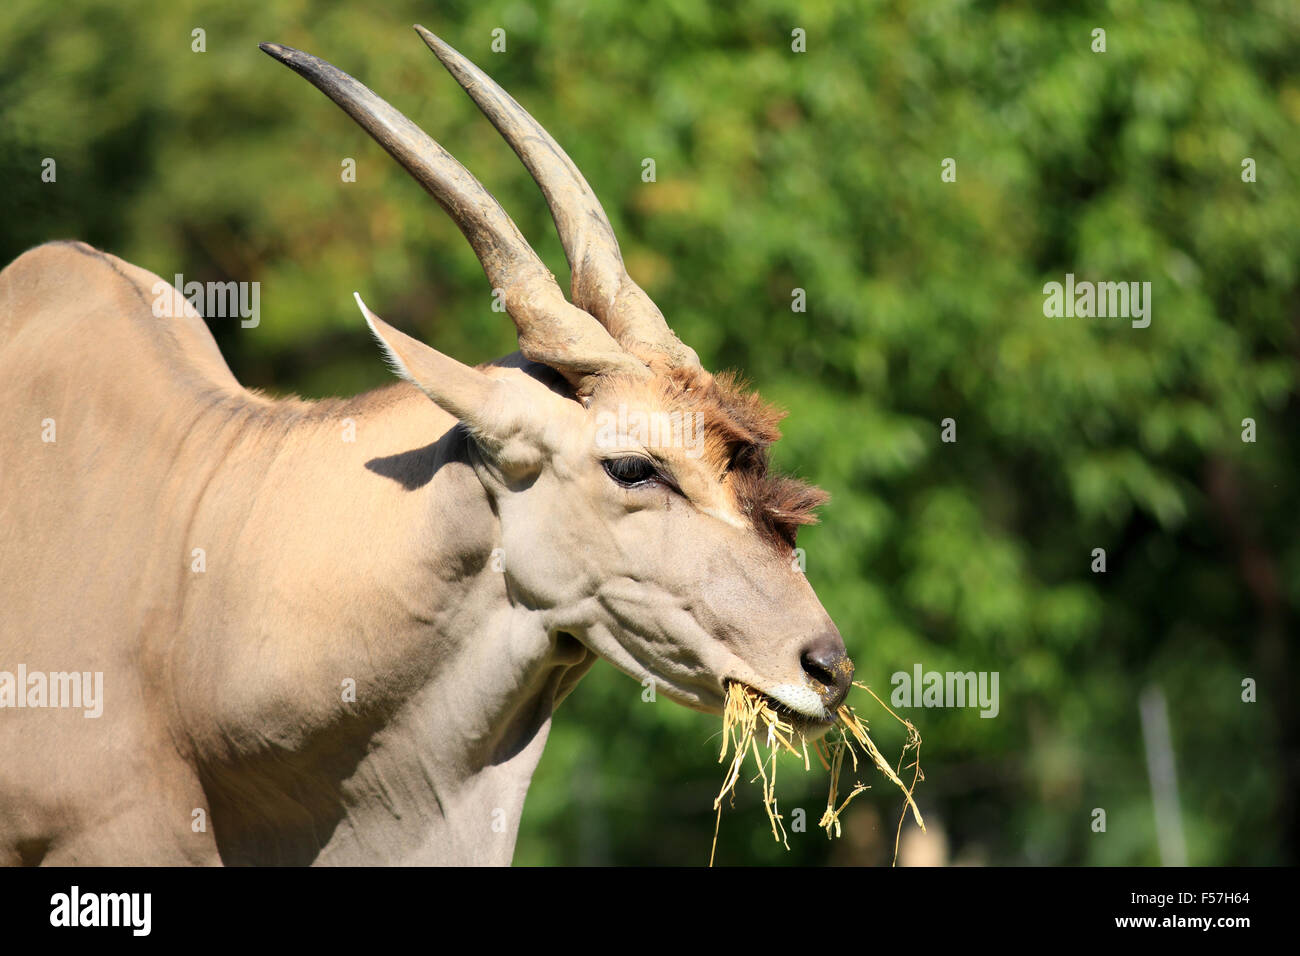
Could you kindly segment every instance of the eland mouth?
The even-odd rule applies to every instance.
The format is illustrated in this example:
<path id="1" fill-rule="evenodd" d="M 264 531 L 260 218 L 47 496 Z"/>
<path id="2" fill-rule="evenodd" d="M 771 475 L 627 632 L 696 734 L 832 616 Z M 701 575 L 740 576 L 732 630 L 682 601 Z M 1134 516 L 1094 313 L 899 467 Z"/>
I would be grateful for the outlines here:
<path id="1" fill-rule="evenodd" d="M 836 724 L 835 714 L 828 710 L 819 694 L 810 687 L 790 684 L 780 684 L 768 691 L 762 690 L 747 682 L 727 678 L 723 686 L 735 683 L 759 698 L 793 728 L 797 734 L 810 741 L 819 739 Z"/>
<path id="2" fill-rule="evenodd" d="M 723 707 L 727 706 L 730 685 L 736 684 L 761 701 L 802 736 L 809 739 L 821 738 L 838 720 L 838 714 L 852 687 L 855 668 L 837 631 L 832 626 L 805 645 L 799 656 L 803 680 L 799 682 L 786 682 L 763 688 L 734 676 L 726 676 L 721 680 Z"/>

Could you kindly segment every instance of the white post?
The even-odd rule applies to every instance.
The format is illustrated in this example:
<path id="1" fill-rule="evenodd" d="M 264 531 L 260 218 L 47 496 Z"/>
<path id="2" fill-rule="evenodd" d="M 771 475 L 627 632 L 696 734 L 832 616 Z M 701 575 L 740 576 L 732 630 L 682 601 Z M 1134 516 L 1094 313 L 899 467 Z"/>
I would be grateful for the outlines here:
<path id="1" fill-rule="evenodd" d="M 1147 765 L 1155 816 L 1158 844 L 1162 866 L 1187 866 L 1187 856 L 1182 825 L 1174 756 L 1165 697 L 1160 687 L 1151 685 L 1142 692 L 1139 701 L 1143 737 L 1146 751 Z"/>

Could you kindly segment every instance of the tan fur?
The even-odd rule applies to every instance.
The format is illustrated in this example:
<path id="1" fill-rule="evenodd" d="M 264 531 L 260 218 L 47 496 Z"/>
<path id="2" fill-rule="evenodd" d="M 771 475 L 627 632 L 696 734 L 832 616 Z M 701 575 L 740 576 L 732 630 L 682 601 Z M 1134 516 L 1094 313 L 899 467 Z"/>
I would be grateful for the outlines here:
<path id="1" fill-rule="evenodd" d="M 825 492 L 798 479 L 769 471 L 768 448 L 781 437 L 778 425 L 786 414 L 749 389 L 738 373 L 726 371 L 715 375 L 701 368 L 660 369 L 650 382 L 614 377 L 597 388 L 594 398 L 599 401 L 611 392 L 644 408 L 698 414 L 703 419 L 706 436 L 702 461 L 727 491 L 732 505 L 775 548 L 786 554 L 794 547 L 798 527 L 817 522 L 815 510 L 830 499 Z"/>

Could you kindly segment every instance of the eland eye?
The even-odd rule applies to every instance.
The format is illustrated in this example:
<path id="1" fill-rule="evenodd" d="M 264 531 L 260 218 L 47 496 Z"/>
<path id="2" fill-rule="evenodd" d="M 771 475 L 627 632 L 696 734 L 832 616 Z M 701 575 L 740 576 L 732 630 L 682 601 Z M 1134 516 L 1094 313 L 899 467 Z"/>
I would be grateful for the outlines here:
<path id="1" fill-rule="evenodd" d="M 658 477 L 658 472 L 655 466 L 648 460 L 639 456 L 626 456 L 617 458 L 605 459 L 602 463 L 605 471 L 613 480 L 622 485 L 628 487 L 638 485 Z"/>

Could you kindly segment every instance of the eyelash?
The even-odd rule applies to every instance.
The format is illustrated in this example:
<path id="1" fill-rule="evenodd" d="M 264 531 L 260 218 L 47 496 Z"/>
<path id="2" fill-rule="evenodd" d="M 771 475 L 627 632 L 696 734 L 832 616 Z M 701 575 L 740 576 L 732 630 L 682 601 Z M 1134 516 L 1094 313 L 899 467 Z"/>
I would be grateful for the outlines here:
<path id="1" fill-rule="evenodd" d="M 662 481 L 662 477 L 652 463 L 640 456 L 626 456 L 602 460 L 603 468 L 612 480 L 624 487 L 635 487 L 654 481 Z M 631 474 L 627 473 L 628 468 L 634 470 Z"/>

